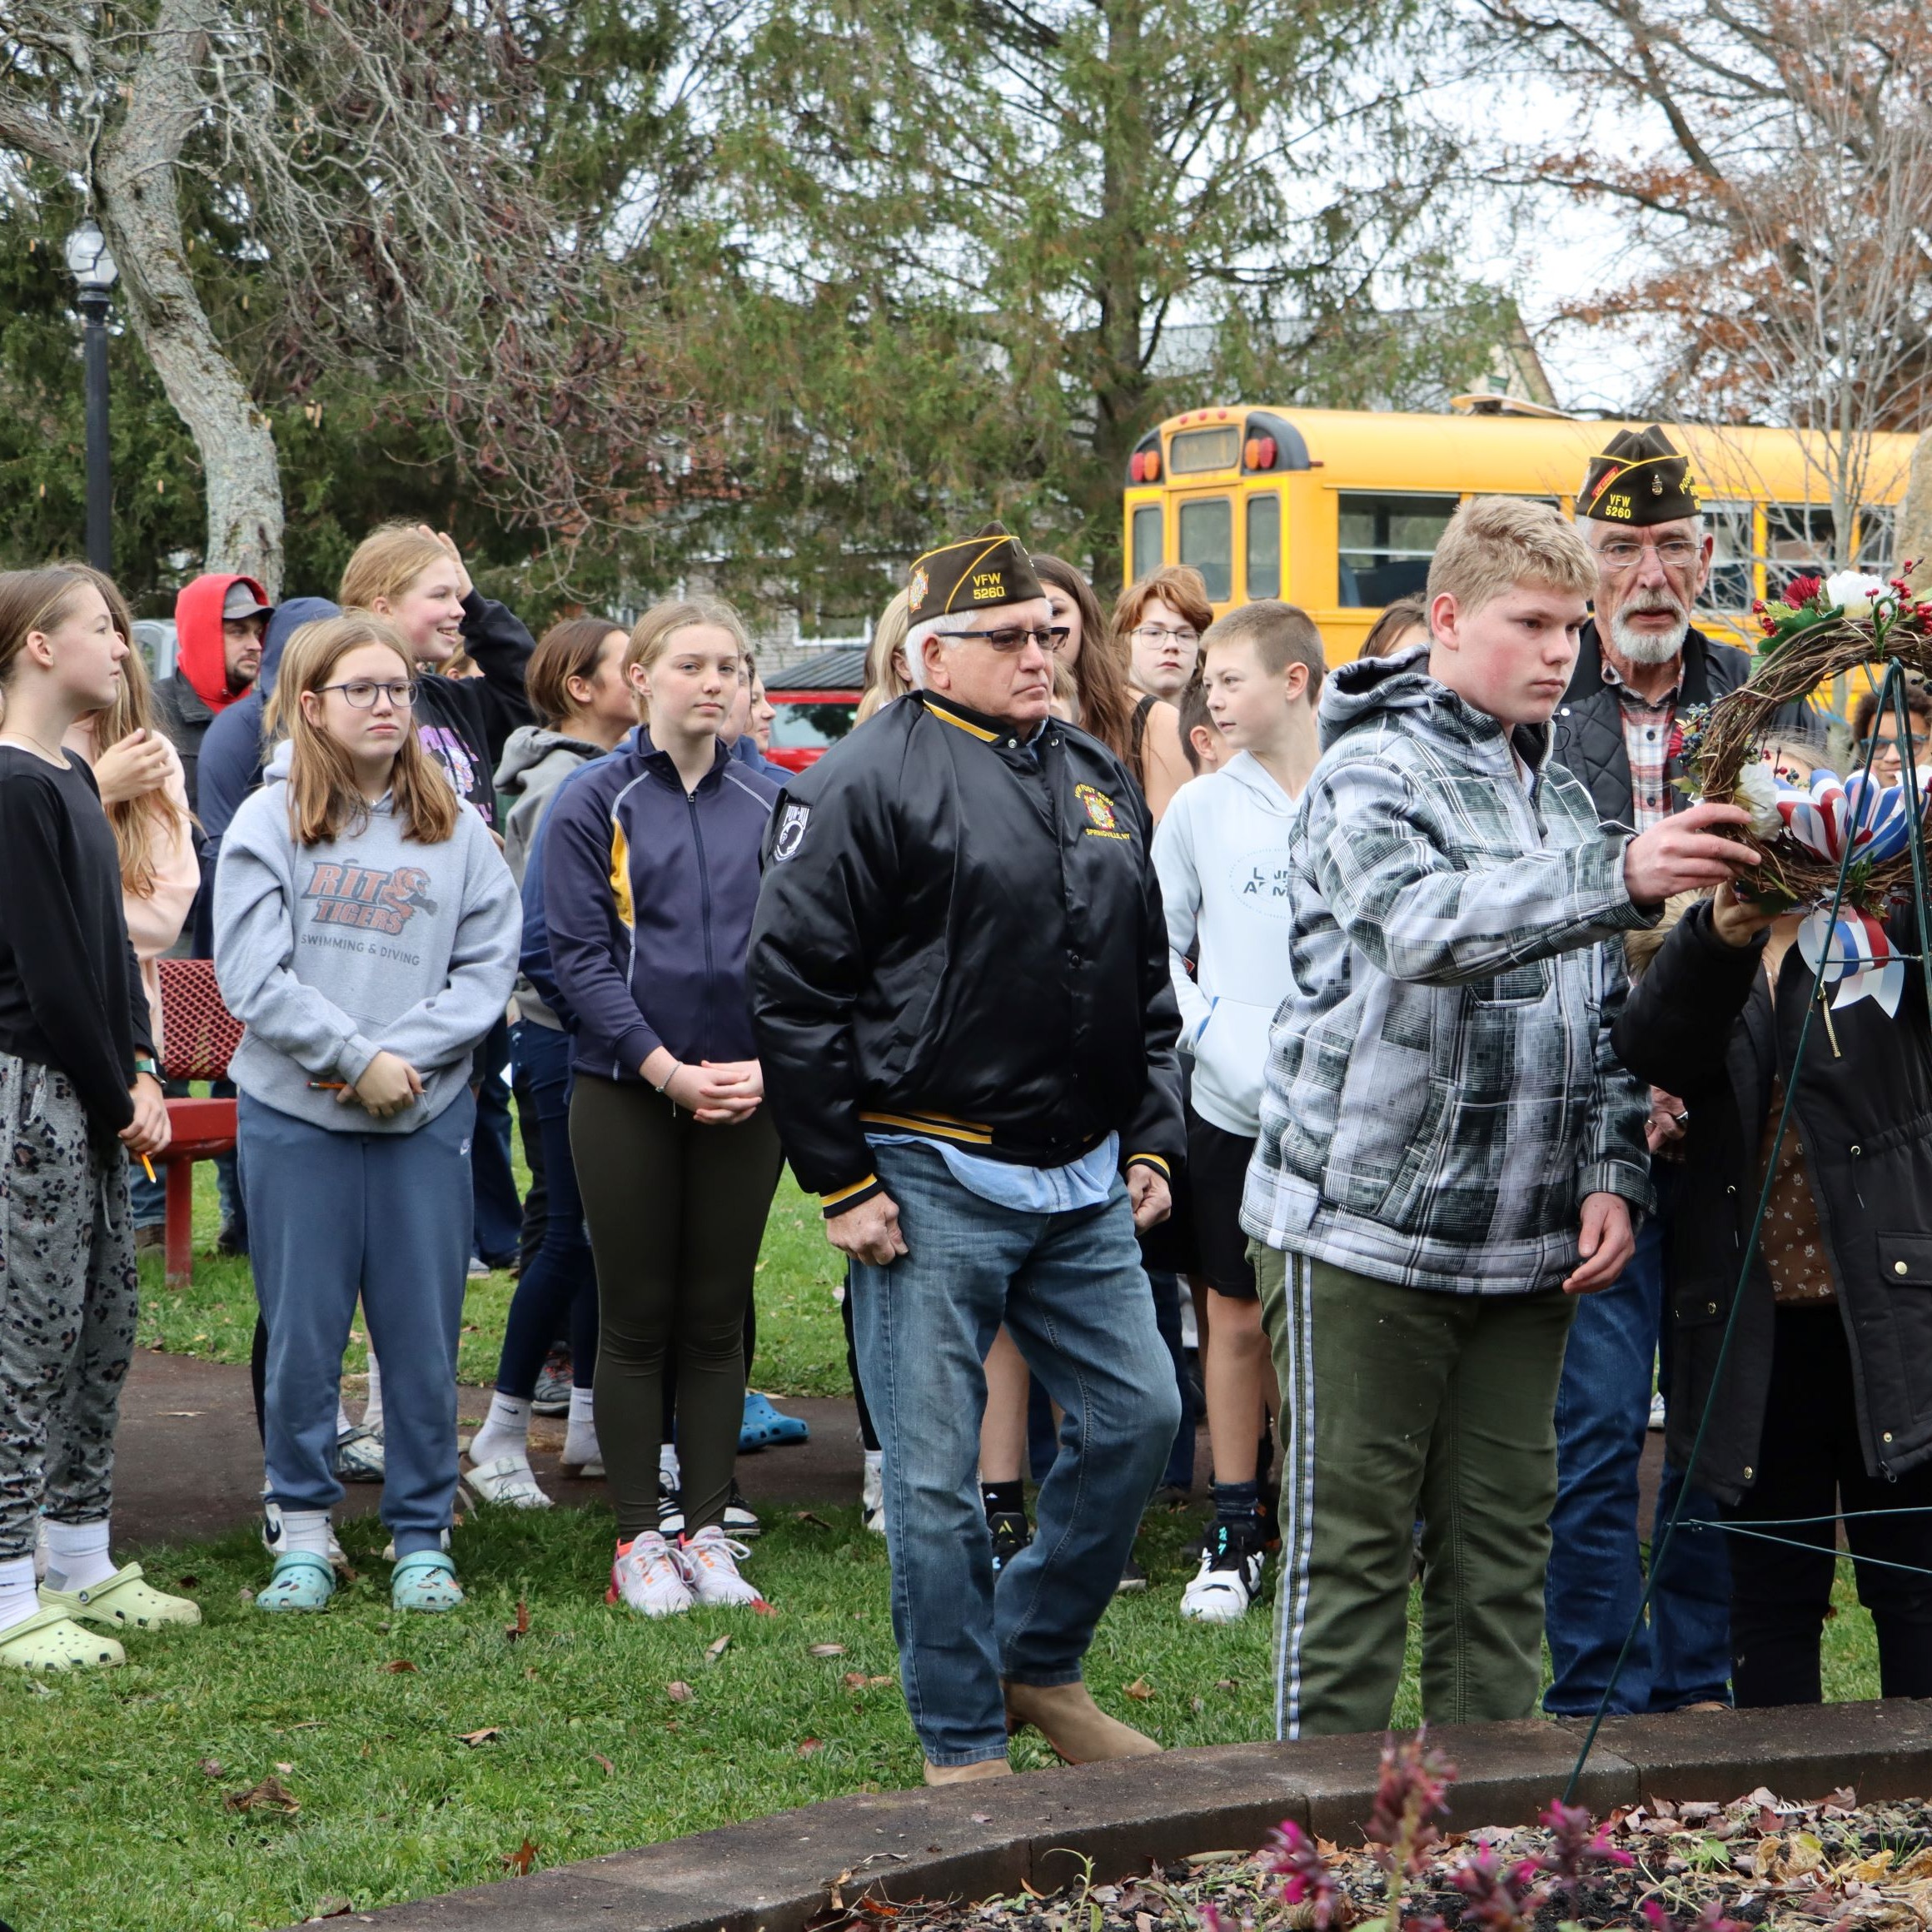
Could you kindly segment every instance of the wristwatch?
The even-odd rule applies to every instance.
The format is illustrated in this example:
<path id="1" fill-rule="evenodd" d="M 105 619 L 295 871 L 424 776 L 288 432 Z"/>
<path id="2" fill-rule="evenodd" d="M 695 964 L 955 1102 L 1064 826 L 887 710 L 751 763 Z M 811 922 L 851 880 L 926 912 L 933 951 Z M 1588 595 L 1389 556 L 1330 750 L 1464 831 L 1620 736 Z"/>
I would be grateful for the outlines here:
<path id="1" fill-rule="evenodd" d="M 161 1078 L 161 1072 L 156 1061 L 152 1056 L 140 1055 L 135 1060 L 137 1075 L 146 1074 L 153 1078 L 158 1082 Z"/>

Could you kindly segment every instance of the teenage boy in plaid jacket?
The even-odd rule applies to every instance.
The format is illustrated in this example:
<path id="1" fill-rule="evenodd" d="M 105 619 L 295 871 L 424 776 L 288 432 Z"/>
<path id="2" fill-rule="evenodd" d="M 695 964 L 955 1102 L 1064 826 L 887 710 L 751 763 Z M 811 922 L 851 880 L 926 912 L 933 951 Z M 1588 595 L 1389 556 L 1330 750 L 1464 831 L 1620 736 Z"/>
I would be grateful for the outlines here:
<path id="1" fill-rule="evenodd" d="M 1548 507 L 1516 498 L 1469 501 L 1447 529 L 1429 572 L 1430 645 L 1337 670 L 1320 705 L 1324 749 L 1291 831 L 1291 989 L 1277 1013 L 1242 1220 L 1252 1235 L 1290 1435 L 1282 1491 L 1284 1566 L 1277 1601 L 1277 1730 L 1285 1737 L 1383 1729 L 1401 1675 L 1414 1524 L 1424 1525 L 1423 1710 L 1432 1723 L 1529 1718 L 1538 1694 L 1547 1521 L 1556 1489 L 1553 1409 L 1574 1298 L 1614 1282 L 1633 1250 L 1633 1218 L 1650 1203 L 1644 1089 L 1614 1059 L 1609 1033 L 1624 991 L 1621 933 L 1651 924 L 1667 896 L 1728 879 L 1750 855 L 1714 829 L 1745 822 L 1735 806 L 1699 805 L 1635 838 L 1605 835 L 1586 788 L 1549 760 L 1549 720 L 1568 682 L 1596 571 L 1584 541 Z"/>

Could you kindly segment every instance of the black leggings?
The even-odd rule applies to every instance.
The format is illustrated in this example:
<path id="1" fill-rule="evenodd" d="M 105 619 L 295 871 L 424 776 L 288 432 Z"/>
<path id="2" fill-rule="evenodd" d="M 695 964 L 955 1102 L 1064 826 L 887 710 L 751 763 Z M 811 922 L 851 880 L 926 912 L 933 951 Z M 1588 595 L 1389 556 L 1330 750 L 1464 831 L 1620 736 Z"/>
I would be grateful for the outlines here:
<path id="1" fill-rule="evenodd" d="M 768 1108 L 739 1126 L 705 1126 L 642 1083 L 606 1081 L 578 1072 L 571 1103 L 571 1143 L 596 1267 L 601 1315 L 595 1392 L 595 1421 L 621 1541 L 656 1526 L 659 1447 L 663 1437 L 662 1369 L 674 1349 L 678 1361 L 677 1430 L 687 1535 L 722 1520 L 734 1471 L 744 1395 L 744 1324 L 763 1232 L 783 1158 Z"/>
<path id="2" fill-rule="evenodd" d="M 1726 1519 L 1744 1527 L 1765 1521 L 1767 1534 L 1809 1545 L 1804 1551 L 1749 1534 L 1730 1534 L 1734 1701 L 1740 1707 L 1821 1701 L 1820 1646 L 1835 1570 L 1839 1509 L 1852 1556 L 1932 1571 L 1932 1466 L 1924 1465 L 1891 1482 L 1868 1474 L 1860 1440 L 1848 1343 L 1839 1308 L 1828 1305 L 1777 1309 L 1774 1358 L 1756 1481 Z M 1932 1576 L 1855 1561 L 1858 1596 L 1875 1621 L 1884 1697 L 1932 1696 Z M 1795 1525 L 1773 1519 L 1826 1517 L 1826 1521 Z M 1899 1515 L 1855 1515 L 1862 1511 L 1904 1511 Z"/>

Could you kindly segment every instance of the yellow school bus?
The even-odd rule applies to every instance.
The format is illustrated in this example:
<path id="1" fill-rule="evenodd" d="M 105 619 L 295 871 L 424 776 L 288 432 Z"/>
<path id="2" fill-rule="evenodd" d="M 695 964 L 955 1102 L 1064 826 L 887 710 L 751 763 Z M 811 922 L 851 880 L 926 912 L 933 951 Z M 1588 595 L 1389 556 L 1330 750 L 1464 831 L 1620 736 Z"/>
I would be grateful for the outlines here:
<path id="1" fill-rule="evenodd" d="M 1217 615 L 1240 601 L 1280 596 L 1306 609 L 1321 629 L 1332 663 L 1354 657 L 1380 609 L 1423 586 L 1432 549 L 1458 503 L 1473 495 L 1514 495 L 1546 500 L 1569 515 L 1589 459 L 1622 424 L 1572 419 L 1532 404 L 1486 396 L 1458 398 L 1444 415 L 1230 406 L 1193 411 L 1163 421 L 1133 452 L 1124 498 L 1125 551 L 1130 579 L 1164 563 L 1189 563 L 1202 571 Z M 1750 605 L 1834 553 L 1823 440 L 1810 433 L 1768 429 L 1666 426 L 1675 445 L 1690 456 L 1715 545 L 1714 566 L 1698 622 L 1714 635 L 1755 641 Z M 1856 555 L 1875 570 L 1890 564 L 1892 520 L 1905 485 L 1914 437 L 1889 434 L 1875 438 Z"/>

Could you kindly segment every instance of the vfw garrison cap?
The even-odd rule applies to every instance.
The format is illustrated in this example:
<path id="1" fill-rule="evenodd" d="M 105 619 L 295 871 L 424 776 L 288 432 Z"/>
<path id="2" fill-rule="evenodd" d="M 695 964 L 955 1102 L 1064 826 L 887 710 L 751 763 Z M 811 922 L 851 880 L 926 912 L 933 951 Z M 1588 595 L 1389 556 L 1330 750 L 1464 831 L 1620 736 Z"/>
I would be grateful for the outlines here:
<path id="1" fill-rule="evenodd" d="M 969 537 L 934 549 L 914 560 L 908 578 L 908 621 L 913 625 L 937 617 L 1043 598 L 1046 595 L 1022 543 L 996 520 Z"/>
<path id="2" fill-rule="evenodd" d="M 1621 431 L 1611 438 L 1603 451 L 1591 460 L 1576 505 L 1580 515 L 1636 527 L 1694 517 L 1700 510 L 1700 492 L 1691 475 L 1688 460 L 1674 448 L 1661 427 L 1653 424 L 1641 431 Z"/>

